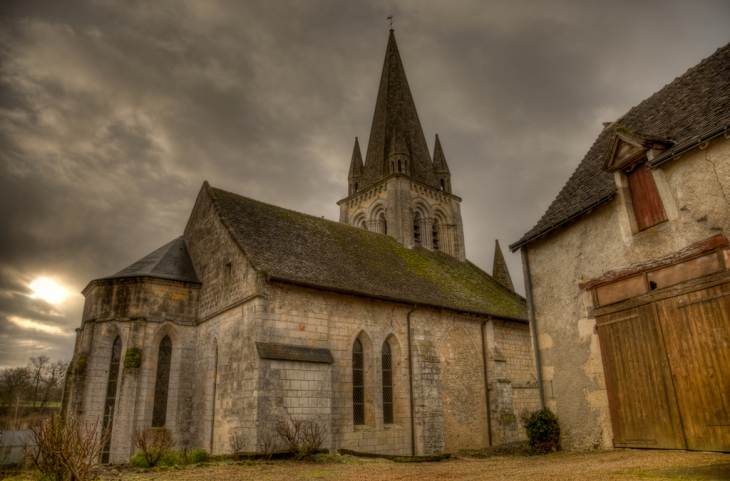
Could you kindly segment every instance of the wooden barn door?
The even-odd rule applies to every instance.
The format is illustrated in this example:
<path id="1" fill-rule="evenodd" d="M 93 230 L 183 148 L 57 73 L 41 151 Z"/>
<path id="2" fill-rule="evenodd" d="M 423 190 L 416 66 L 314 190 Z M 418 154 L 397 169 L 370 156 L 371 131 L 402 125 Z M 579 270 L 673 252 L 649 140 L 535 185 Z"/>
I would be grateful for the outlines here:
<path id="1" fill-rule="evenodd" d="M 677 397 L 687 448 L 693 450 L 730 451 L 730 314 L 730 284 L 724 284 L 656 302 L 657 310 Z"/>
<path id="2" fill-rule="evenodd" d="M 603 359 L 614 437 L 615 447 L 661 448 L 666 449 L 686 449 L 666 353 L 663 348 L 662 335 L 653 305 L 647 304 L 643 306 L 597 317 L 597 326 Z"/>

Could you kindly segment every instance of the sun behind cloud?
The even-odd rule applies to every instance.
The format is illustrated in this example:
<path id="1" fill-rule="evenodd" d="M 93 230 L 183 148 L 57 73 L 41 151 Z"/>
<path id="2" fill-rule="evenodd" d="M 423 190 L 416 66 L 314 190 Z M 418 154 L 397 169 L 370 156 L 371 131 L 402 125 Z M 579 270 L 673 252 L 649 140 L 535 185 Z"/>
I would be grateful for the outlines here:
<path id="1" fill-rule="evenodd" d="M 53 280 L 46 278 L 38 278 L 32 282 L 29 286 L 34 292 L 31 296 L 31 298 L 40 298 L 52 304 L 59 304 L 67 295 L 67 291 L 60 286 Z"/>

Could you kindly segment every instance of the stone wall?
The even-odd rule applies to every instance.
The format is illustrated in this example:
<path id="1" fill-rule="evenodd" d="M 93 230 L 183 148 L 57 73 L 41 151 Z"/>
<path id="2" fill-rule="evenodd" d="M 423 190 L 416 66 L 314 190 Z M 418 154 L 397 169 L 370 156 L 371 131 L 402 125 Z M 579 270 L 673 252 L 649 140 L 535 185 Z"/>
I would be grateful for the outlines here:
<path id="1" fill-rule="evenodd" d="M 636 233 L 626 180 L 622 173 L 616 173 L 618 193 L 614 200 L 562 228 L 528 245 L 538 340 L 541 362 L 544 397 L 548 406 L 556 412 L 561 422 L 564 447 L 570 449 L 608 448 L 612 446 L 612 432 L 599 343 L 594 329 L 595 321 L 590 314 L 592 303 L 590 295 L 577 288 L 580 283 L 600 276 L 607 271 L 626 267 L 670 254 L 692 244 L 721 233 L 730 235 L 730 213 L 727 195 L 730 191 L 730 141 L 720 136 L 703 149 L 694 149 L 652 171 L 669 221 Z"/>
<path id="2" fill-rule="evenodd" d="M 432 251 L 432 227 L 438 224 L 439 250 L 464 261 L 465 253 L 463 227 L 458 197 L 416 182 L 401 174 L 393 174 L 377 185 L 340 201 L 340 222 L 355 226 L 365 225 L 368 229 L 383 233 L 385 229 L 378 221 L 379 213 L 384 212 L 387 223 L 387 233 L 405 246 L 411 248 L 415 245 L 414 230 L 414 216 L 417 211 L 423 220 L 422 225 L 421 246 Z"/>
<path id="3" fill-rule="evenodd" d="M 140 318 L 158 322 L 168 320 L 183 324 L 191 324 L 198 318 L 198 302 L 201 285 L 198 284 L 142 277 L 139 278 L 105 279 L 92 281 L 83 292 L 85 299 L 82 321 Z"/>

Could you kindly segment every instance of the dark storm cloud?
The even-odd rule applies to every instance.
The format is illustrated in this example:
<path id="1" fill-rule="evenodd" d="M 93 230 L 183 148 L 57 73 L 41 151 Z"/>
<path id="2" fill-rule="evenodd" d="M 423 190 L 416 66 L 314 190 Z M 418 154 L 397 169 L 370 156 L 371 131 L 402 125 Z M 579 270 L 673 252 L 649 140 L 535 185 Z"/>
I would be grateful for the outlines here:
<path id="1" fill-rule="evenodd" d="M 490 271 L 494 238 L 500 238 L 503 249 L 535 224 L 600 131 L 602 121 L 611 121 L 729 41 L 730 8 L 726 2 L 469 2 L 332 2 L 219 2 L 181 1 L 127 2 L 102 0 L 85 2 L 5 2 L 0 33 L 0 309 L 0 366 L 22 363 L 31 355 L 69 356 L 84 300 L 78 293 L 91 279 L 113 274 L 181 233 L 202 181 L 249 197 L 337 220 L 337 200 L 345 195 L 347 170 L 355 135 L 365 150 L 387 38 L 386 16 L 394 13 L 397 41 L 430 148 L 438 132 L 453 175 L 454 192 L 462 197 L 468 258 Z M 56 306 L 30 297 L 29 282 L 40 276 L 52 278 L 73 294 Z M 519 255 L 506 255 L 516 286 L 523 290 Z"/>

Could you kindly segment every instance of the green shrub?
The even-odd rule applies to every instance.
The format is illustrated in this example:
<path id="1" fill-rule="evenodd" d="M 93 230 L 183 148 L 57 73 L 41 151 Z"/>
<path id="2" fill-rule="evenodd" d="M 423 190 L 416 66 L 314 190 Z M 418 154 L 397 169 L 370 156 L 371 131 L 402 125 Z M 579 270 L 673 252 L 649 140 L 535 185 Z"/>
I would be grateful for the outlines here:
<path id="1" fill-rule="evenodd" d="M 191 451 L 189 455 L 190 457 L 190 462 L 194 464 L 208 461 L 208 454 L 205 449 L 198 448 L 200 449 L 195 449 Z"/>
<path id="2" fill-rule="evenodd" d="M 129 464 L 134 467 L 142 468 L 149 467 L 149 466 L 142 452 L 140 451 L 133 455 L 129 460 Z"/>
<path id="3" fill-rule="evenodd" d="M 124 360 L 124 365 L 125 369 L 135 369 L 140 367 L 142 358 L 142 351 L 137 347 L 132 347 L 127 349 Z"/>
<path id="4" fill-rule="evenodd" d="M 185 464 L 183 454 L 181 451 L 173 450 L 168 450 L 163 453 L 156 465 L 157 466 L 172 466 Z M 196 449 L 187 454 L 190 463 L 199 463 L 208 461 L 208 453 L 203 449 Z M 140 451 L 129 459 L 129 464 L 132 466 L 142 468 L 150 467 L 143 453 Z M 150 451 L 154 451 L 153 447 Z"/>
<path id="5" fill-rule="evenodd" d="M 520 418 L 525 428 L 528 437 L 531 454 L 545 454 L 561 450 L 559 441 L 560 435 L 560 429 L 557 417 L 547 408 L 532 412 L 522 411 Z"/>

